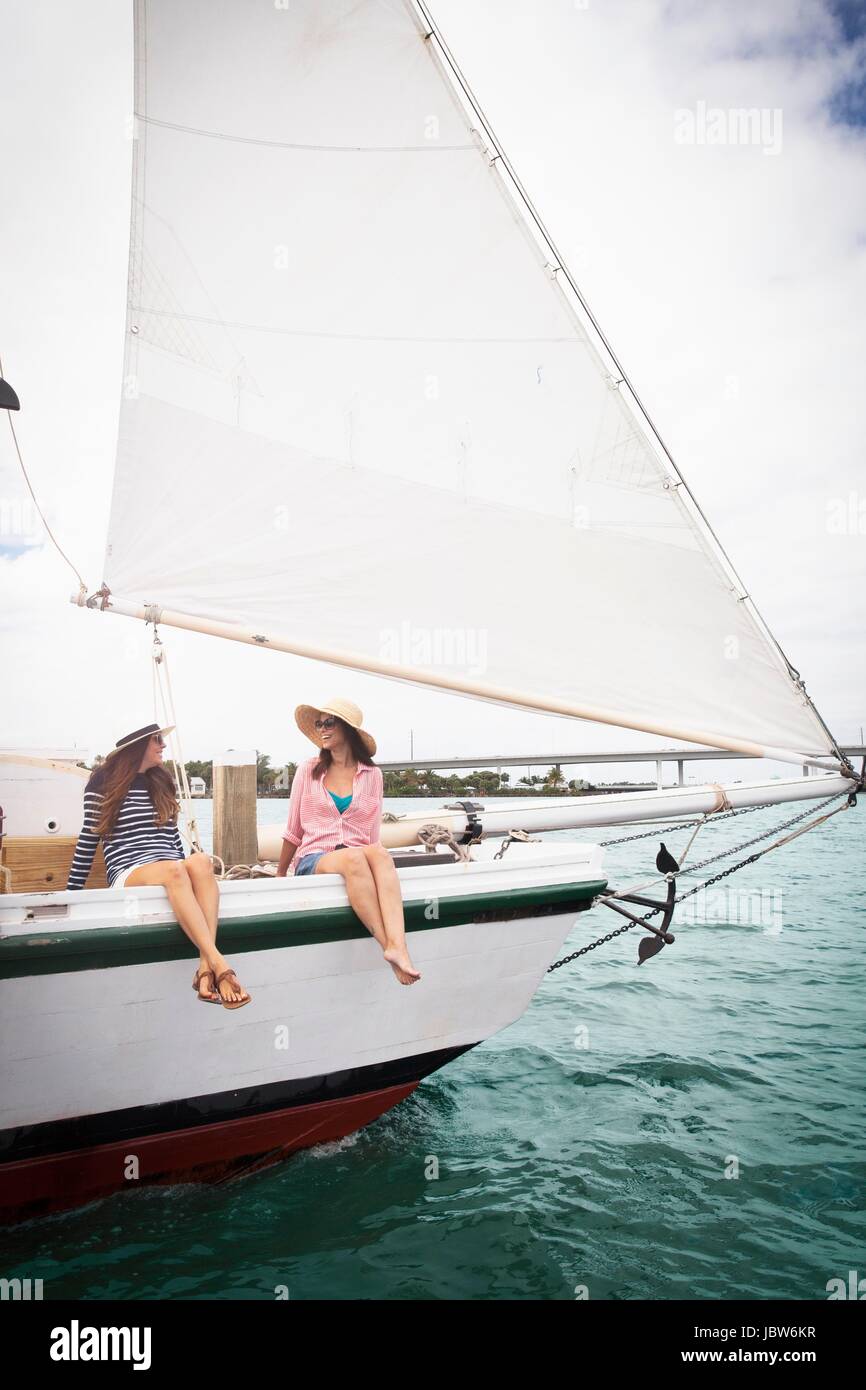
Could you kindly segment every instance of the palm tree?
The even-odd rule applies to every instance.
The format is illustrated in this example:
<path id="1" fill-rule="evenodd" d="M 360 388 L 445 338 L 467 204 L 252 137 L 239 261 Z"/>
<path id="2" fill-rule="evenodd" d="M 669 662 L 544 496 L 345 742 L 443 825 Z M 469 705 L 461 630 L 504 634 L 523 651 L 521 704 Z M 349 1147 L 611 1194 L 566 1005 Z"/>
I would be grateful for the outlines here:
<path id="1" fill-rule="evenodd" d="M 257 754 L 257 767 L 256 774 L 257 792 L 262 795 L 272 791 L 274 779 L 279 775 L 279 770 L 272 768 L 270 764 L 270 755 L 264 754 Z"/>

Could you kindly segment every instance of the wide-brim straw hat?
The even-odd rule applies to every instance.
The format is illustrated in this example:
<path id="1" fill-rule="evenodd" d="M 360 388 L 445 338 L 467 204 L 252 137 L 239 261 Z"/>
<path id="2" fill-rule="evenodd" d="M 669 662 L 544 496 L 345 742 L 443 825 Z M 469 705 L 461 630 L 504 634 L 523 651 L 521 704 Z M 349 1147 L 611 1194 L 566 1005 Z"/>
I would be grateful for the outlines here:
<path id="1" fill-rule="evenodd" d="M 133 744 L 149 739 L 157 734 L 165 735 L 173 731 L 176 726 L 169 726 L 161 727 L 155 722 L 125 735 L 117 741 L 115 748 L 107 755 L 109 756 Z"/>
<path id="2" fill-rule="evenodd" d="M 361 709 L 354 703 L 339 696 L 318 706 L 304 704 L 297 707 L 295 711 L 296 722 L 303 733 L 321 749 L 321 735 L 315 728 L 315 720 L 324 713 L 334 715 L 357 731 L 370 757 L 374 756 L 377 748 L 376 741 L 370 733 L 363 729 L 363 715 Z"/>

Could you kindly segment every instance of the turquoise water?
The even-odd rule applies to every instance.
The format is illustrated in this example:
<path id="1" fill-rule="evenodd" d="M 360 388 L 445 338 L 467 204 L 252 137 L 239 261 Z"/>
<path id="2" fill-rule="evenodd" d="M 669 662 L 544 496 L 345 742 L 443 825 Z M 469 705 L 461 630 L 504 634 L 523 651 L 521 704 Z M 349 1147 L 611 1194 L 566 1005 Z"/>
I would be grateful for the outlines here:
<path id="1" fill-rule="evenodd" d="M 860 806 L 726 881 L 737 889 L 710 900 L 707 912 L 675 928 L 678 941 L 639 969 L 634 931 L 548 976 L 522 1020 L 421 1084 L 409 1099 L 356 1136 L 297 1155 L 275 1168 L 213 1189 L 191 1186 L 130 1193 L 3 1233 L 3 1274 L 45 1279 L 45 1298 L 270 1298 L 283 1286 L 292 1299 L 534 1298 L 571 1300 L 581 1285 L 592 1299 L 822 1299 L 828 1279 L 866 1272 L 864 1201 L 864 916 L 861 897 L 866 806 Z M 804 809 L 797 804 L 736 818 L 701 833 L 690 861 L 746 838 Z M 651 878 L 657 843 L 653 838 L 608 851 L 608 877 L 617 887 Z M 612 930 L 619 921 L 601 908 L 578 919 L 568 950 Z M 283 803 L 262 802 L 263 818 L 281 820 Z M 687 831 L 664 836 L 674 854 L 684 847 Z"/>

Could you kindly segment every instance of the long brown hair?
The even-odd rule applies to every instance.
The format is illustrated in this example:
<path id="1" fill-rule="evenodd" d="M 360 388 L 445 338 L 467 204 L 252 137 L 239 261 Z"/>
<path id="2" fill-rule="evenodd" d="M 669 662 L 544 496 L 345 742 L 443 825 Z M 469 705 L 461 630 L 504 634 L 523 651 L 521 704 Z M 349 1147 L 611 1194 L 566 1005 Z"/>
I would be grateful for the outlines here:
<path id="1" fill-rule="evenodd" d="M 337 716 L 333 716 L 348 742 L 352 753 L 357 763 L 375 766 L 372 758 L 357 731 Z M 321 748 L 318 759 L 312 770 L 312 778 L 317 780 L 323 777 L 332 763 L 333 759 L 331 749 Z"/>
<path id="2" fill-rule="evenodd" d="M 103 765 L 94 773 L 88 785 L 103 795 L 103 806 L 96 829 L 97 834 L 104 837 L 111 834 L 124 801 L 144 755 L 143 739 L 110 754 Z M 165 767 L 156 765 L 144 773 L 156 816 L 156 824 L 161 826 L 177 820 L 180 809 L 173 777 Z"/>

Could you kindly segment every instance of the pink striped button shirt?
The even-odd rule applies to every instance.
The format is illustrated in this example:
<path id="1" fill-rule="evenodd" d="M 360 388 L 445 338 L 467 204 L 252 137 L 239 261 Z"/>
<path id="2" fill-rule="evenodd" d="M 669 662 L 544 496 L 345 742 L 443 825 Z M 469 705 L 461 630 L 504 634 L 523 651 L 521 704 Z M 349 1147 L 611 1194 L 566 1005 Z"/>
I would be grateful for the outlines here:
<path id="1" fill-rule="evenodd" d="M 324 777 L 314 780 L 311 772 L 318 760 L 317 754 L 299 766 L 294 777 L 290 797 L 287 823 L 282 839 L 297 846 L 292 862 L 292 871 L 305 855 L 313 852 L 334 850 L 338 845 L 353 847 L 375 843 L 379 840 L 382 814 L 383 776 L 379 767 L 359 763 L 354 776 L 351 803 L 342 816 L 324 785 Z"/>

